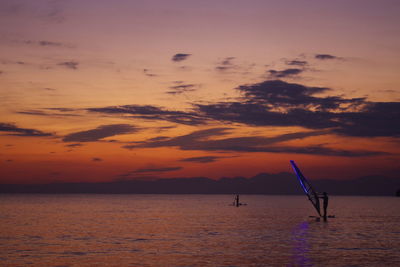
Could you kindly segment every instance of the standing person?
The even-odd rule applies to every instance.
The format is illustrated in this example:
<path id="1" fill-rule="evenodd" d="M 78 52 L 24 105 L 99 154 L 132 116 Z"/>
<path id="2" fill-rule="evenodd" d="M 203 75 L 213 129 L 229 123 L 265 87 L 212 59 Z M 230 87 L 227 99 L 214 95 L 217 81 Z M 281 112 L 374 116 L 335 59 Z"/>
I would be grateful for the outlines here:
<path id="1" fill-rule="evenodd" d="M 235 203 L 236 207 L 239 207 L 239 195 L 236 195 L 235 199 Z"/>
<path id="2" fill-rule="evenodd" d="M 327 219 L 327 210 L 329 199 L 327 192 L 323 192 L 323 193 L 320 197 L 322 200 L 323 198 L 323 218 L 325 222 Z"/>

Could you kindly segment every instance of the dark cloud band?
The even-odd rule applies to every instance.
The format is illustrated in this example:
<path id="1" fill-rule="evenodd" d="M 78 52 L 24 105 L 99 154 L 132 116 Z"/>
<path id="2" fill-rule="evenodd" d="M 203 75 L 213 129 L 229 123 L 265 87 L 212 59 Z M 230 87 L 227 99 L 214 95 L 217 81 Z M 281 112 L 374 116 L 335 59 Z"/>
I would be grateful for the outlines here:
<path id="1" fill-rule="evenodd" d="M 46 133 L 39 130 L 26 128 L 21 128 L 11 123 L 0 123 L 0 132 L 5 132 L 9 134 L 10 135 L 17 136 L 36 137 L 41 137 L 52 136 L 54 135 L 50 133 Z"/>
<path id="2" fill-rule="evenodd" d="M 291 153 L 317 155 L 355 157 L 385 155 L 386 153 L 375 151 L 354 151 L 329 148 L 321 145 L 317 145 L 302 147 L 282 145 L 282 142 L 301 139 L 328 134 L 329 132 L 325 131 L 303 132 L 279 135 L 274 137 L 265 137 L 259 136 L 222 138 L 220 137 L 229 134 L 230 128 L 211 128 L 211 129 L 196 131 L 189 134 L 176 137 L 166 138 L 165 137 L 159 140 L 154 139 L 148 140 L 131 145 L 123 146 L 128 149 L 145 148 L 176 147 L 182 150 L 215 151 L 246 152 L 259 152 L 282 153 Z M 211 162 L 215 158 L 206 158 L 191 158 L 183 161 L 207 161 Z"/>
<path id="3" fill-rule="evenodd" d="M 103 125 L 91 130 L 77 132 L 66 135 L 63 139 L 64 142 L 92 142 L 101 140 L 107 137 L 115 136 L 117 135 L 133 133 L 139 130 L 134 126 L 126 124 L 115 124 L 113 125 Z"/>
<path id="4" fill-rule="evenodd" d="M 115 106 L 100 108 L 90 108 L 86 110 L 93 112 L 103 113 L 110 114 L 117 114 L 130 115 L 136 118 L 146 119 L 151 120 L 163 120 L 180 124 L 189 125 L 199 125 L 204 124 L 206 120 L 202 117 L 194 112 L 172 111 L 161 108 L 155 106 L 145 105 L 126 105 L 122 106 Z"/>

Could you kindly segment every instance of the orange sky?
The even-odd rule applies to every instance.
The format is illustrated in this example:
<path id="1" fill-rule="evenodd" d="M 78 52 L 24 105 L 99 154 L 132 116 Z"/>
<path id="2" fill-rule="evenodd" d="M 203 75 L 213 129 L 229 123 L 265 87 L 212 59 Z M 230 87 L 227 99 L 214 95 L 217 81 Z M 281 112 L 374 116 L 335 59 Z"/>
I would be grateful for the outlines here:
<path id="1" fill-rule="evenodd" d="M 345 179 L 374 174 L 396 176 L 399 170 L 400 61 L 399 2 L 393 1 L 242 1 L 53 1 L 5 0 L 0 2 L 0 163 L 0 183 L 32 183 L 76 181 L 108 181 L 126 179 L 146 179 L 201 176 L 213 178 L 241 176 L 250 177 L 261 172 L 290 172 L 289 160 L 294 159 L 311 179 L 324 178 Z"/>

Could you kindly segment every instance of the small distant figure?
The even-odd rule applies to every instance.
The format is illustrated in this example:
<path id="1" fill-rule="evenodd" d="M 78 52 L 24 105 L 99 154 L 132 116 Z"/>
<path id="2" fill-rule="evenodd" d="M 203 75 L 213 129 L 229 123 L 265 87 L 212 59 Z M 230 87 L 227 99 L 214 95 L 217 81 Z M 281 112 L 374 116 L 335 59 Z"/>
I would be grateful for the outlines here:
<path id="1" fill-rule="evenodd" d="M 323 201 L 323 218 L 325 222 L 327 219 L 327 210 L 329 199 L 327 192 L 323 192 L 323 193 L 324 194 L 320 195 L 320 197 Z"/>
<path id="2" fill-rule="evenodd" d="M 237 207 L 241 206 L 240 205 L 239 195 L 238 194 L 235 196 L 234 205 Z"/>

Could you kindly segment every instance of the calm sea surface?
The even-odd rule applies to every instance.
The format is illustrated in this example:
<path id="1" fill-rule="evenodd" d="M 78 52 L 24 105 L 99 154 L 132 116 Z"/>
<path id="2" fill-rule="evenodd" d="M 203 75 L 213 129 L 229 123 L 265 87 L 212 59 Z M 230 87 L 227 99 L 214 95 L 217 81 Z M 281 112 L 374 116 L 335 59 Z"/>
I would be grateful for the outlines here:
<path id="1" fill-rule="evenodd" d="M 330 196 L 329 214 L 337 216 L 326 222 L 318 221 L 308 216 L 316 214 L 305 196 L 280 196 L 242 195 L 241 200 L 249 205 L 238 207 L 229 206 L 234 196 L 226 195 L 0 195 L 0 266 L 213 266 L 400 266 L 400 198 L 390 197 L 354 197 Z"/>

